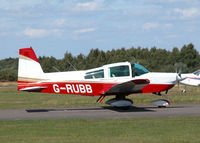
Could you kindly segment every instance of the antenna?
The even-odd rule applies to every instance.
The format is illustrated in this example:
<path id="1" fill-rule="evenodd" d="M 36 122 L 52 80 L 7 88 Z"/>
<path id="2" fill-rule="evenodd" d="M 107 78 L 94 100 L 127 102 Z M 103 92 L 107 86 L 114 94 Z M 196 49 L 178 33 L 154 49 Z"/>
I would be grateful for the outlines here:
<path id="1" fill-rule="evenodd" d="M 58 70 L 54 65 L 53 67 L 56 71 L 60 72 L 59 68 Z"/>
<path id="2" fill-rule="evenodd" d="M 67 61 L 69 65 L 70 63 L 70 65 L 73 69 L 77 71 L 77 69 L 72 65 L 74 64 L 72 64 L 68 61 Z"/>

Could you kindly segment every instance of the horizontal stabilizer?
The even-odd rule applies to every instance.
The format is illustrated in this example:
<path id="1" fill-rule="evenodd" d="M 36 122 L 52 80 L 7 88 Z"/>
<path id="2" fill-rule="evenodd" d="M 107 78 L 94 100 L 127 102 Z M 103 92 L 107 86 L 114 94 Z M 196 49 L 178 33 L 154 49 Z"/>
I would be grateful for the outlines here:
<path id="1" fill-rule="evenodd" d="M 35 87 L 31 87 L 21 88 L 20 91 L 24 91 L 33 92 L 39 92 L 44 89 L 48 87 L 36 86 Z"/>
<path id="2" fill-rule="evenodd" d="M 135 93 L 139 93 L 143 92 L 140 90 L 150 83 L 151 82 L 147 79 L 135 79 L 137 80 L 133 80 L 119 84 L 115 85 L 110 89 L 106 92 L 105 91 L 104 95 L 113 95 L 128 94 Z"/>

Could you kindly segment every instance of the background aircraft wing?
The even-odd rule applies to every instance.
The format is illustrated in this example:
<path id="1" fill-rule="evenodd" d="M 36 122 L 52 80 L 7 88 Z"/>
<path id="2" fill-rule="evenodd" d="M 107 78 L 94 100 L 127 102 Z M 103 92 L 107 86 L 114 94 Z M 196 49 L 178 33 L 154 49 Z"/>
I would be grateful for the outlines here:
<path id="1" fill-rule="evenodd" d="M 135 79 L 137 80 L 133 80 L 126 82 L 115 85 L 112 87 L 102 95 L 117 95 L 124 94 L 126 95 L 134 93 L 141 93 L 142 91 L 141 89 L 143 88 L 151 82 L 147 79 Z"/>

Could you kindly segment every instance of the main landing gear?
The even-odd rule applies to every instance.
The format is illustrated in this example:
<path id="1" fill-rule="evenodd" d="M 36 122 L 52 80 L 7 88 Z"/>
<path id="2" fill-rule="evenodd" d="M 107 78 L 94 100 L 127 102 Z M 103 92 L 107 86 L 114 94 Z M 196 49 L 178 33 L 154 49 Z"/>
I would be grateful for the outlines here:
<path id="1" fill-rule="evenodd" d="M 110 105 L 117 108 L 123 109 L 127 109 L 131 107 L 133 103 L 133 101 L 129 99 L 126 98 L 127 95 L 116 95 L 115 98 L 109 99 L 111 100 L 106 101 L 106 104 Z M 160 108 L 167 107 L 171 104 L 170 103 L 168 96 L 164 94 L 159 93 L 161 92 L 157 92 L 153 94 L 157 95 L 167 98 L 165 99 L 161 99 L 155 100 L 151 103 L 153 104 Z M 100 98 L 96 101 L 100 103 L 104 98 L 106 96 L 100 96 Z M 167 95 L 167 90 L 166 93 Z"/>
<path id="2" fill-rule="evenodd" d="M 169 106 L 171 105 L 169 104 L 171 104 L 167 95 L 166 95 L 168 91 L 166 91 L 166 94 L 162 94 L 159 92 L 153 93 L 156 95 L 161 96 L 167 98 L 165 99 L 160 99 L 152 101 L 152 105 L 153 104 L 160 108 L 165 108 Z"/>
<path id="3" fill-rule="evenodd" d="M 111 99 L 107 101 L 106 100 L 106 104 L 110 105 L 114 107 L 125 109 L 127 109 L 132 106 L 133 102 L 132 100 L 126 98 L 126 96 L 118 95 L 116 95 L 116 97 Z"/>

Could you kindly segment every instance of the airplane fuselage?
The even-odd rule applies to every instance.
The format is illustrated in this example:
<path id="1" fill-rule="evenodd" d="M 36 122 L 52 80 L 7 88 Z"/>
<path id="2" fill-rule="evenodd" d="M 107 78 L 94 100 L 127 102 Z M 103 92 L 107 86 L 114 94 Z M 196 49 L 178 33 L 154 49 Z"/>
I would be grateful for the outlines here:
<path id="1" fill-rule="evenodd" d="M 43 77 L 46 77 L 43 79 L 39 79 L 41 80 L 34 79 L 38 82 L 29 82 L 27 77 L 24 81 L 21 77 L 21 81 L 18 81 L 18 83 L 22 83 L 18 85 L 18 90 L 23 89 L 27 89 L 30 87 L 34 86 L 47 87 L 41 90 L 42 93 L 48 93 L 67 94 L 84 95 L 95 96 L 99 96 L 103 93 L 104 93 L 108 90 L 113 86 L 118 84 L 132 80 L 139 79 L 147 79 L 151 82 L 148 85 L 143 88 L 142 88 L 140 93 L 151 93 L 160 92 L 168 90 L 173 87 L 176 83 L 175 81 L 176 79 L 176 74 L 174 73 L 168 73 L 150 72 L 139 76 L 133 77 L 124 77 L 108 79 L 84 79 L 84 73 L 87 71 L 75 71 L 73 72 L 49 73 L 44 73 Z M 71 80 L 72 77 L 76 77 L 72 79 Z"/>

